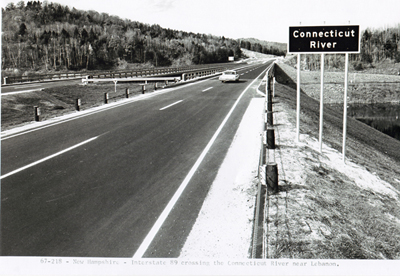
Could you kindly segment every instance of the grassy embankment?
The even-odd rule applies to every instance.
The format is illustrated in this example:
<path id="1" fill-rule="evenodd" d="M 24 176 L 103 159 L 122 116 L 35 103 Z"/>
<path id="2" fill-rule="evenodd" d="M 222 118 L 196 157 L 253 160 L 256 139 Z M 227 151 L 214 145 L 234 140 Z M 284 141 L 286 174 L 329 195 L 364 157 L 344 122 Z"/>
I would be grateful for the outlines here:
<path id="1" fill-rule="evenodd" d="M 302 86 L 300 131 L 302 141 L 298 144 L 294 143 L 296 120 L 296 71 L 293 67 L 280 63 L 276 68 L 276 96 L 274 100 L 274 109 L 277 132 L 276 136 L 278 163 L 280 163 L 280 193 L 276 195 L 269 195 L 267 202 L 267 242 L 266 257 L 272 258 L 339 259 L 400 259 L 400 142 L 352 118 L 348 119 L 346 166 L 341 161 L 343 114 L 336 109 L 326 107 L 324 111 L 324 147 L 322 155 L 318 152 L 319 114 L 319 72 L 302 72 L 302 83 L 309 83 Z M 359 100 L 372 101 L 369 88 L 364 88 L 361 83 L 358 89 L 353 89 L 350 94 L 350 102 Z M 326 92 L 327 102 L 343 102 L 341 84 L 332 84 L 332 88 Z M 399 91 L 395 89 L 384 96 L 389 101 L 400 98 Z M 326 82 L 336 82 L 337 73 L 326 73 L 325 78 Z M 371 81 L 371 76 L 356 75 L 358 79 L 365 78 Z"/>
<path id="2" fill-rule="evenodd" d="M 349 84 L 348 95 L 348 104 L 392 103 L 395 104 L 400 104 L 400 76 L 396 73 L 400 71 L 400 63 L 394 64 L 388 64 L 382 63 L 373 68 L 369 68 L 362 71 L 356 71 L 351 68 L 348 77 Z M 344 68 L 339 69 L 335 68 L 331 70 L 325 68 L 324 79 L 324 103 L 329 104 L 343 103 L 344 81 Z M 301 70 L 301 88 L 307 95 L 315 99 L 319 100 L 320 92 L 320 71 L 307 71 Z M 294 67 L 296 67 L 296 56 L 280 64 L 290 79 L 290 84 L 293 86 L 297 78 L 297 71 Z"/>
<path id="3" fill-rule="evenodd" d="M 136 83 L 121 83 L 117 85 L 117 89 L 116 93 L 114 83 L 97 83 L 99 84 L 59 86 L 61 87 L 48 88 L 41 91 L 11 95 L 5 95 L 1 97 L 1 130 L 3 131 L 20 125 L 29 123 L 34 120 L 34 106 L 40 107 L 41 113 L 41 120 L 45 120 L 51 118 L 61 116 L 72 112 L 76 112 L 75 105 L 76 99 L 81 99 L 81 110 L 87 109 L 104 104 L 104 94 L 109 93 L 110 102 L 116 101 L 125 98 L 125 91 L 128 87 L 130 94 L 130 98 L 142 93 L 142 86 Z M 154 84 L 146 85 L 146 93 L 154 92 Z M 159 83 L 158 87 L 164 84 Z"/>

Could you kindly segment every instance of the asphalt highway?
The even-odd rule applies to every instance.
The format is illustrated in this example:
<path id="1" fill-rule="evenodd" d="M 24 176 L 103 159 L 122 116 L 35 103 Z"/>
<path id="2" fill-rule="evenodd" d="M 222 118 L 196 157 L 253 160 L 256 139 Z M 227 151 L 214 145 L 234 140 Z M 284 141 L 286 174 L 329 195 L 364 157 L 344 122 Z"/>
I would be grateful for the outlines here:
<path id="1" fill-rule="evenodd" d="M 39 83 L 39 82 L 30 83 L 18 84 L 12 85 L 2 86 L 1 91 L 2 94 L 12 94 L 27 93 L 40 90 L 46 88 L 76 84 L 82 83 L 82 79 L 76 79 L 70 80 L 72 79 L 68 80 L 60 80 L 56 81 L 44 82 Z"/>
<path id="2" fill-rule="evenodd" d="M 61 256 L 96 257 L 177 257 L 195 221 L 204 199 L 228 150 L 241 119 L 251 99 L 258 96 L 256 89 L 271 61 L 239 70 L 241 81 L 236 83 L 223 83 L 213 78 L 174 88 L 168 92 L 137 100 L 85 116 L 80 116 L 44 127 L 2 137 L 1 147 L 1 255 L 6 256 Z"/>

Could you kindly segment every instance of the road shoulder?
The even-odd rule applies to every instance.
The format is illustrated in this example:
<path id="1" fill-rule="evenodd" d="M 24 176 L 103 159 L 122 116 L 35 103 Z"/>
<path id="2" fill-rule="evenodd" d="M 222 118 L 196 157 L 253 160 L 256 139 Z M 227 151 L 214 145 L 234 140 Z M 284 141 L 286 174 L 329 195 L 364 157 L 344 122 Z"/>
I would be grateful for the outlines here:
<path id="1" fill-rule="evenodd" d="M 264 98 L 254 98 L 250 103 L 243 117 L 232 143 L 206 198 L 195 223 L 180 254 L 180 258 L 248 258 L 251 239 L 255 204 L 258 162 L 261 146 L 261 138 L 263 123 L 263 116 Z"/>

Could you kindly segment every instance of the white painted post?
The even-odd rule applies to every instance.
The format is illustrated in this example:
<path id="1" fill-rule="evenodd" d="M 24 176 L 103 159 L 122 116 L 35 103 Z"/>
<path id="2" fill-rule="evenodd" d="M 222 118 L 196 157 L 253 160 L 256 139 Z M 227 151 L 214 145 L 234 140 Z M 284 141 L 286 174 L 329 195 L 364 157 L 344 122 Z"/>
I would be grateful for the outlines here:
<path id="1" fill-rule="evenodd" d="M 322 53 L 321 56 L 321 83 L 320 102 L 320 115 L 319 134 L 319 150 L 321 154 L 322 152 L 322 148 L 323 130 L 323 97 L 324 75 L 324 53 Z"/>
<path id="2" fill-rule="evenodd" d="M 302 55 L 298 54 L 297 59 L 297 107 L 296 126 L 296 141 L 299 142 L 300 130 L 299 132 L 300 116 L 300 60 L 301 56 Z"/>
<path id="3" fill-rule="evenodd" d="M 273 97 L 275 97 L 275 77 L 273 77 Z"/>
<path id="4" fill-rule="evenodd" d="M 344 92 L 344 102 L 343 121 L 343 143 L 342 148 L 343 162 L 345 163 L 346 144 L 347 126 L 347 104 L 348 84 L 348 57 L 349 57 L 348 53 L 345 53 L 345 73 Z"/>
<path id="5" fill-rule="evenodd" d="M 117 90 L 117 80 L 114 79 L 113 81 L 115 85 L 115 91 L 114 91 L 116 94 Z"/>
<path id="6" fill-rule="evenodd" d="M 79 97 L 77 100 L 76 98 L 75 108 L 76 106 L 76 111 L 80 111 L 81 104 L 81 100 Z"/>
<path id="7" fill-rule="evenodd" d="M 40 114 L 41 116 L 40 108 L 38 106 L 34 106 L 34 111 L 35 115 L 34 117 L 36 122 L 40 121 Z"/>

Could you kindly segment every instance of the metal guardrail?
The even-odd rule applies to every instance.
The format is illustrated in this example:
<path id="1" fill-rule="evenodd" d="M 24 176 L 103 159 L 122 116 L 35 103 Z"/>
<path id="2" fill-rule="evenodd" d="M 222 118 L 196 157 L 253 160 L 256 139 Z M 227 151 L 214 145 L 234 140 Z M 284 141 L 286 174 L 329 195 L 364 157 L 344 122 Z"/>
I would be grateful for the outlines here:
<path id="1" fill-rule="evenodd" d="M 97 71 L 77 73 L 68 73 L 46 74 L 40 74 L 24 76 L 12 77 L 4 77 L 3 80 L 2 85 L 32 82 L 53 81 L 57 80 L 85 78 L 84 77 L 88 76 L 93 79 L 100 78 L 130 78 L 137 77 L 154 76 L 180 74 L 192 72 L 199 70 L 210 69 L 226 69 L 231 68 L 238 65 L 234 63 L 222 63 L 220 64 L 212 64 L 192 66 L 180 67 L 172 67 L 164 68 L 166 67 L 144 69 L 132 70 L 110 71 Z"/>
<path id="2" fill-rule="evenodd" d="M 50 81 L 68 79 L 77 79 L 83 77 L 88 74 L 78 73 L 61 73 L 59 74 L 35 75 L 26 76 L 10 77 L 7 76 L 3 78 L 2 86 L 3 85 L 33 82 Z"/>
<path id="3" fill-rule="evenodd" d="M 197 71 L 185 73 L 182 74 L 182 81 L 186 81 L 202 77 L 216 74 L 226 70 L 226 67 L 222 68 L 216 69 L 209 69 Z"/>
<path id="4" fill-rule="evenodd" d="M 108 82 L 112 81 L 116 84 L 119 82 L 145 82 L 147 85 L 147 82 L 153 82 L 164 81 L 167 83 L 170 81 L 174 82 L 187 81 L 204 77 L 216 75 L 226 70 L 228 68 L 225 66 L 221 67 L 215 68 L 209 68 L 198 70 L 193 71 L 187 70 L 184 71 L 181 76 L 178 76 L 179 72 L 169 74 L 159 75 L 144 76 L 134 77 L 123 77 L 117 78 L 119 77 L 110 78 L 106 75 L 101 78 L 89 78 L 89 76 L 82 78 L 82 82 L 86 84 L 90 83 L 101 82 Z M 176 75 L 173 77 L 170 75 Z"/>
<path id="5" fill-rule="evenodd" d="M 277 174 L 271 173 L 271 168 L 275 169 L 277 168 L 275 160 L 269 160 L 269 152 L 275 150 L 275 139 L 273 130 L 272 107 L 273 86 L 271 84 L 273 81 L 275 69 L 274 62 L 268 67 L 263 81 L 266 85 L 265 90 L 265 119 L 264 134 L 261 140 L 261 146 L 258 170 L 258 176 L 256 205 L 255 209 L 252 239 L 252 245 L 251 258 L 266 258 L 266 249 L 268 245 L 265 239 L 266 234 L 265 223 L 265 218 L 264 214 L 265 210 L 265 202 L 268 195 L 266 191 L 271 191 L 271 182 L 277 182 Z M 273 192 L 277 192 L 277 184 L 276 186 Z M 274 157 L 275 153 L 272 154 Z"/>
<path id="6" fill-rule="evenodd" d="M 156 82 L 161 81 L 170 82 L 168 81 L 176 82 L 180 80 L 180 77 L 148 77 L 128 78 L 106 78 L 90 79 L 86 77 L 87 78 L 82 78 L 82 82 L 86 84 L 90 83 L 101 82 L 114 82 L 115 84 L 118 82 L 136 82 L 134 81 L 141 82 L 146 82 L 144 83 L 151 82 Z"/>

